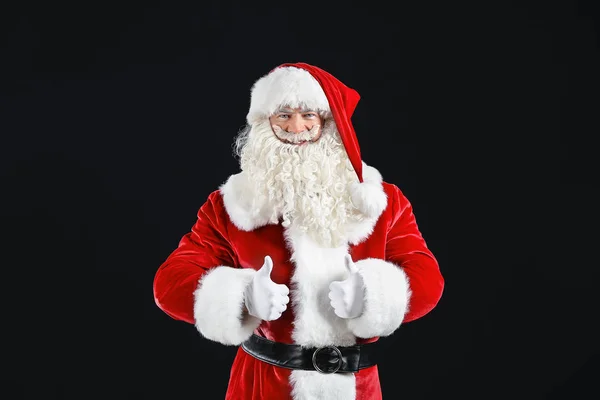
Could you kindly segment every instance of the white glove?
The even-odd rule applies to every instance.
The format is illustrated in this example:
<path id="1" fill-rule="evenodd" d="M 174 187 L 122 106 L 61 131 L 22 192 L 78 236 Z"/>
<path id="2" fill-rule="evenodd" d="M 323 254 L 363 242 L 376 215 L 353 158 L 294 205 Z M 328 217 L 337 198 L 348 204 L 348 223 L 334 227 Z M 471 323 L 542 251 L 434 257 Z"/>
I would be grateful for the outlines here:
<path id="1" fill-rule="evenodd" d="M 335 313 L 338 317 L 346 319 L 355 318 L 362 314 L 364 307 L 364 281 L 353 261 L 350 255 L 346 255 L 345 260 L 346 267 L 350 273 L 349 277 L 342 281 L 335 281 L 330 284 L 329 288 L 330 290 L 329 295 L 330 303 L 333 308 Z"/>
<path id="2" fill-rule="evenodd" d="M 244 295 L 245 303 L 248 310 L 249 314 L 263 320 L 270 321 L 278 319 L 287 308 L 289 290 L 287 286 L 283 284 L 277 284 L 271 280 L 270 274 L 273 268 L 273 263 L 270 257 L 266 256 L 262 267 L 255 274 L 250 284 L 246 287 Z"/>

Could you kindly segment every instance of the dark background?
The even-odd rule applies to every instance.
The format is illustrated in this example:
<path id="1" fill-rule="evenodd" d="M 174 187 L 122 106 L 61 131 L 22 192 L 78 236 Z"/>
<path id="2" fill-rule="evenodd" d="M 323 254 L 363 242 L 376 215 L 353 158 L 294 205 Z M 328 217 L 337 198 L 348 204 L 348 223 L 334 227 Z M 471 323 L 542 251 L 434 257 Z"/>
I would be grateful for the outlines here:
<path id="1" fill-rule="evenodd" d="M 1 274 L 3 387 L 12 399 L 222 399 L 235 349 L 208 342 L 190 325 L 170 319 L 153 303 L 153 274 L 194 222 L 196 212 L 208 195 L 238 169 L 231 152 L 232 139 L 245 122 L 251 84 L 279 63 L 303 61 L 323 67 L 363 96 L 353 118 L 365 161 L 379 169 L 386 181 L 397 184 L 412 202 L 421 231 L 438 259 L 447 284 L 439 306 L 426 317 L 408 324 L 381 342 L 386 357 L 379 365 L 385 399 L 433 399 L 452 397 L 474 399 L 598 399 L 598 262 L 593 253 L 598 243 L 597 147 L 600 71 L 598 4 L 593 1 L 546 1 L 366 2 L 359 6 L 295 2 L 245 3 L 197 1 L 193 3 L 13 2 L 0 8 L 0 133 L 2 261 Z"/>

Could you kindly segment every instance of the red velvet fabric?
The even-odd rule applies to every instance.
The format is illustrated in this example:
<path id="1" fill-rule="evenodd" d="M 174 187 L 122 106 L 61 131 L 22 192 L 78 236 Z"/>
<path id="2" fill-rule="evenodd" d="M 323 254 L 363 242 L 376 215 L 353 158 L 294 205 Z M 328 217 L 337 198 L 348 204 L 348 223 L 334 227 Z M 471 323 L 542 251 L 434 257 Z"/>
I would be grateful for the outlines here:
<path id="1" fill-rule="evenodd" d="M 194 324 L 193 306 L 194 302 L 193 293 L 197 289 L 199 280 L 210 268 L 221 266 L 259 269 L 266 255 L 271 255 L 274 267 L 271 276 L 274 282 L 289 285 L 294 268 L 290 260 L 291 255 L 285 244 L 282 225 L 268 225 L 249 232 L 237 229 L 230 220 L 224 206 L 220 191 L 214 191 L 198 212 L 198 219 L 191 231 L 182 238 L 179 245 L 158 269 L 154 281 L 154 294 L 157 305 L 172 318 Z M 409 202 L 395 185 L 383 183 L 388 199 L 388 205 L 376 224 L 373 232 L 368 239 L 350 249 L 352 257 L 355 261 L 367 258 L 378 258 L 394 263 L 403 269 L 409 278 L 412 295 L 404 322 L 409 322 L 423 316 L 435 307 L 442 294 L 444 281 L 435 258 L 428 248 L 419 231 Z M 232 366 L 227 399 L 289 399 L 289 371 L 258 361 L 240 349 Z M 290 343 L 294 317 L 294 305 L 290 304 L 279 320 L 262 322 L 256 333 L 274 341 Z M 356 373 L 357 399 L 362 400 L 382 399 L 377 368 L 373 367 Z M 379 338 L 359 339 L 358 343 L 374 341 Z"/>

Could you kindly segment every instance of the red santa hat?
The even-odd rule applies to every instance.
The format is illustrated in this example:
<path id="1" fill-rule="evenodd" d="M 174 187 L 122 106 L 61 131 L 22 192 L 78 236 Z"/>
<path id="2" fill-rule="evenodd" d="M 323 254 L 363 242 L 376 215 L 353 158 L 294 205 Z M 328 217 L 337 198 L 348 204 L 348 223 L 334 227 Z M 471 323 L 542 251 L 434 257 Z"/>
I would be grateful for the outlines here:
<path id="1" fill-rule="evenodd" d="M 361 183 L 363 182 L 362 171 L 362 160 L 356 134 L 351 121 L 352 115 L 360 99 L 358 92 L 344 84 L 332 75 L 320 68 L 304 63 L 286 63 L 280 65 L 255 82 L 251 91 L 250 109 L 247 115 L 247 121 L 251 124 L 262 118 L 267 118 L 275 113 L 281 106 L 298 107 L 304 107 L 316 111 L 327 113 L 332 115 L 350 161 Z"/>

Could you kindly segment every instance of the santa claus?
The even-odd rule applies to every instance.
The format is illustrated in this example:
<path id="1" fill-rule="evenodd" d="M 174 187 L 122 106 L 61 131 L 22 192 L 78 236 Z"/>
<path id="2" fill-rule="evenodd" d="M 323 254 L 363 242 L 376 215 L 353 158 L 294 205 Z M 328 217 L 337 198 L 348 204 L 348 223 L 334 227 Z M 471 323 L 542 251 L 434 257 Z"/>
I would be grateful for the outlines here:
<path id="1" fill-rule="evenodd" d="M 379 337 L 390 335 L 403 323 L 422 317 L 435 307 L 441 296 L 444 284 L 436 259 L 427 246 L 417 226 L 411 205 L 398 187 L 383 181 L 379 172 L 362 161 L 351 117 L 360 98 L 359 94 L 322 69 L 305 63 L 281 64 L 258 80 L 252 87 L 247 127 L 236 137 L 235 148 L 240 160 L 240 172 L 229 177 L 222 186 L 211 194 L 199 210 L 196 223 L 157 271 L 154 282 L 154 294 L 157 305 L 172 318 L 193 324 L 204 338 L 227 345 L 239 346 L 231 371 L 226 399 L 344 399 L 381 399 L 381 390 L 373 346 Z"/>

